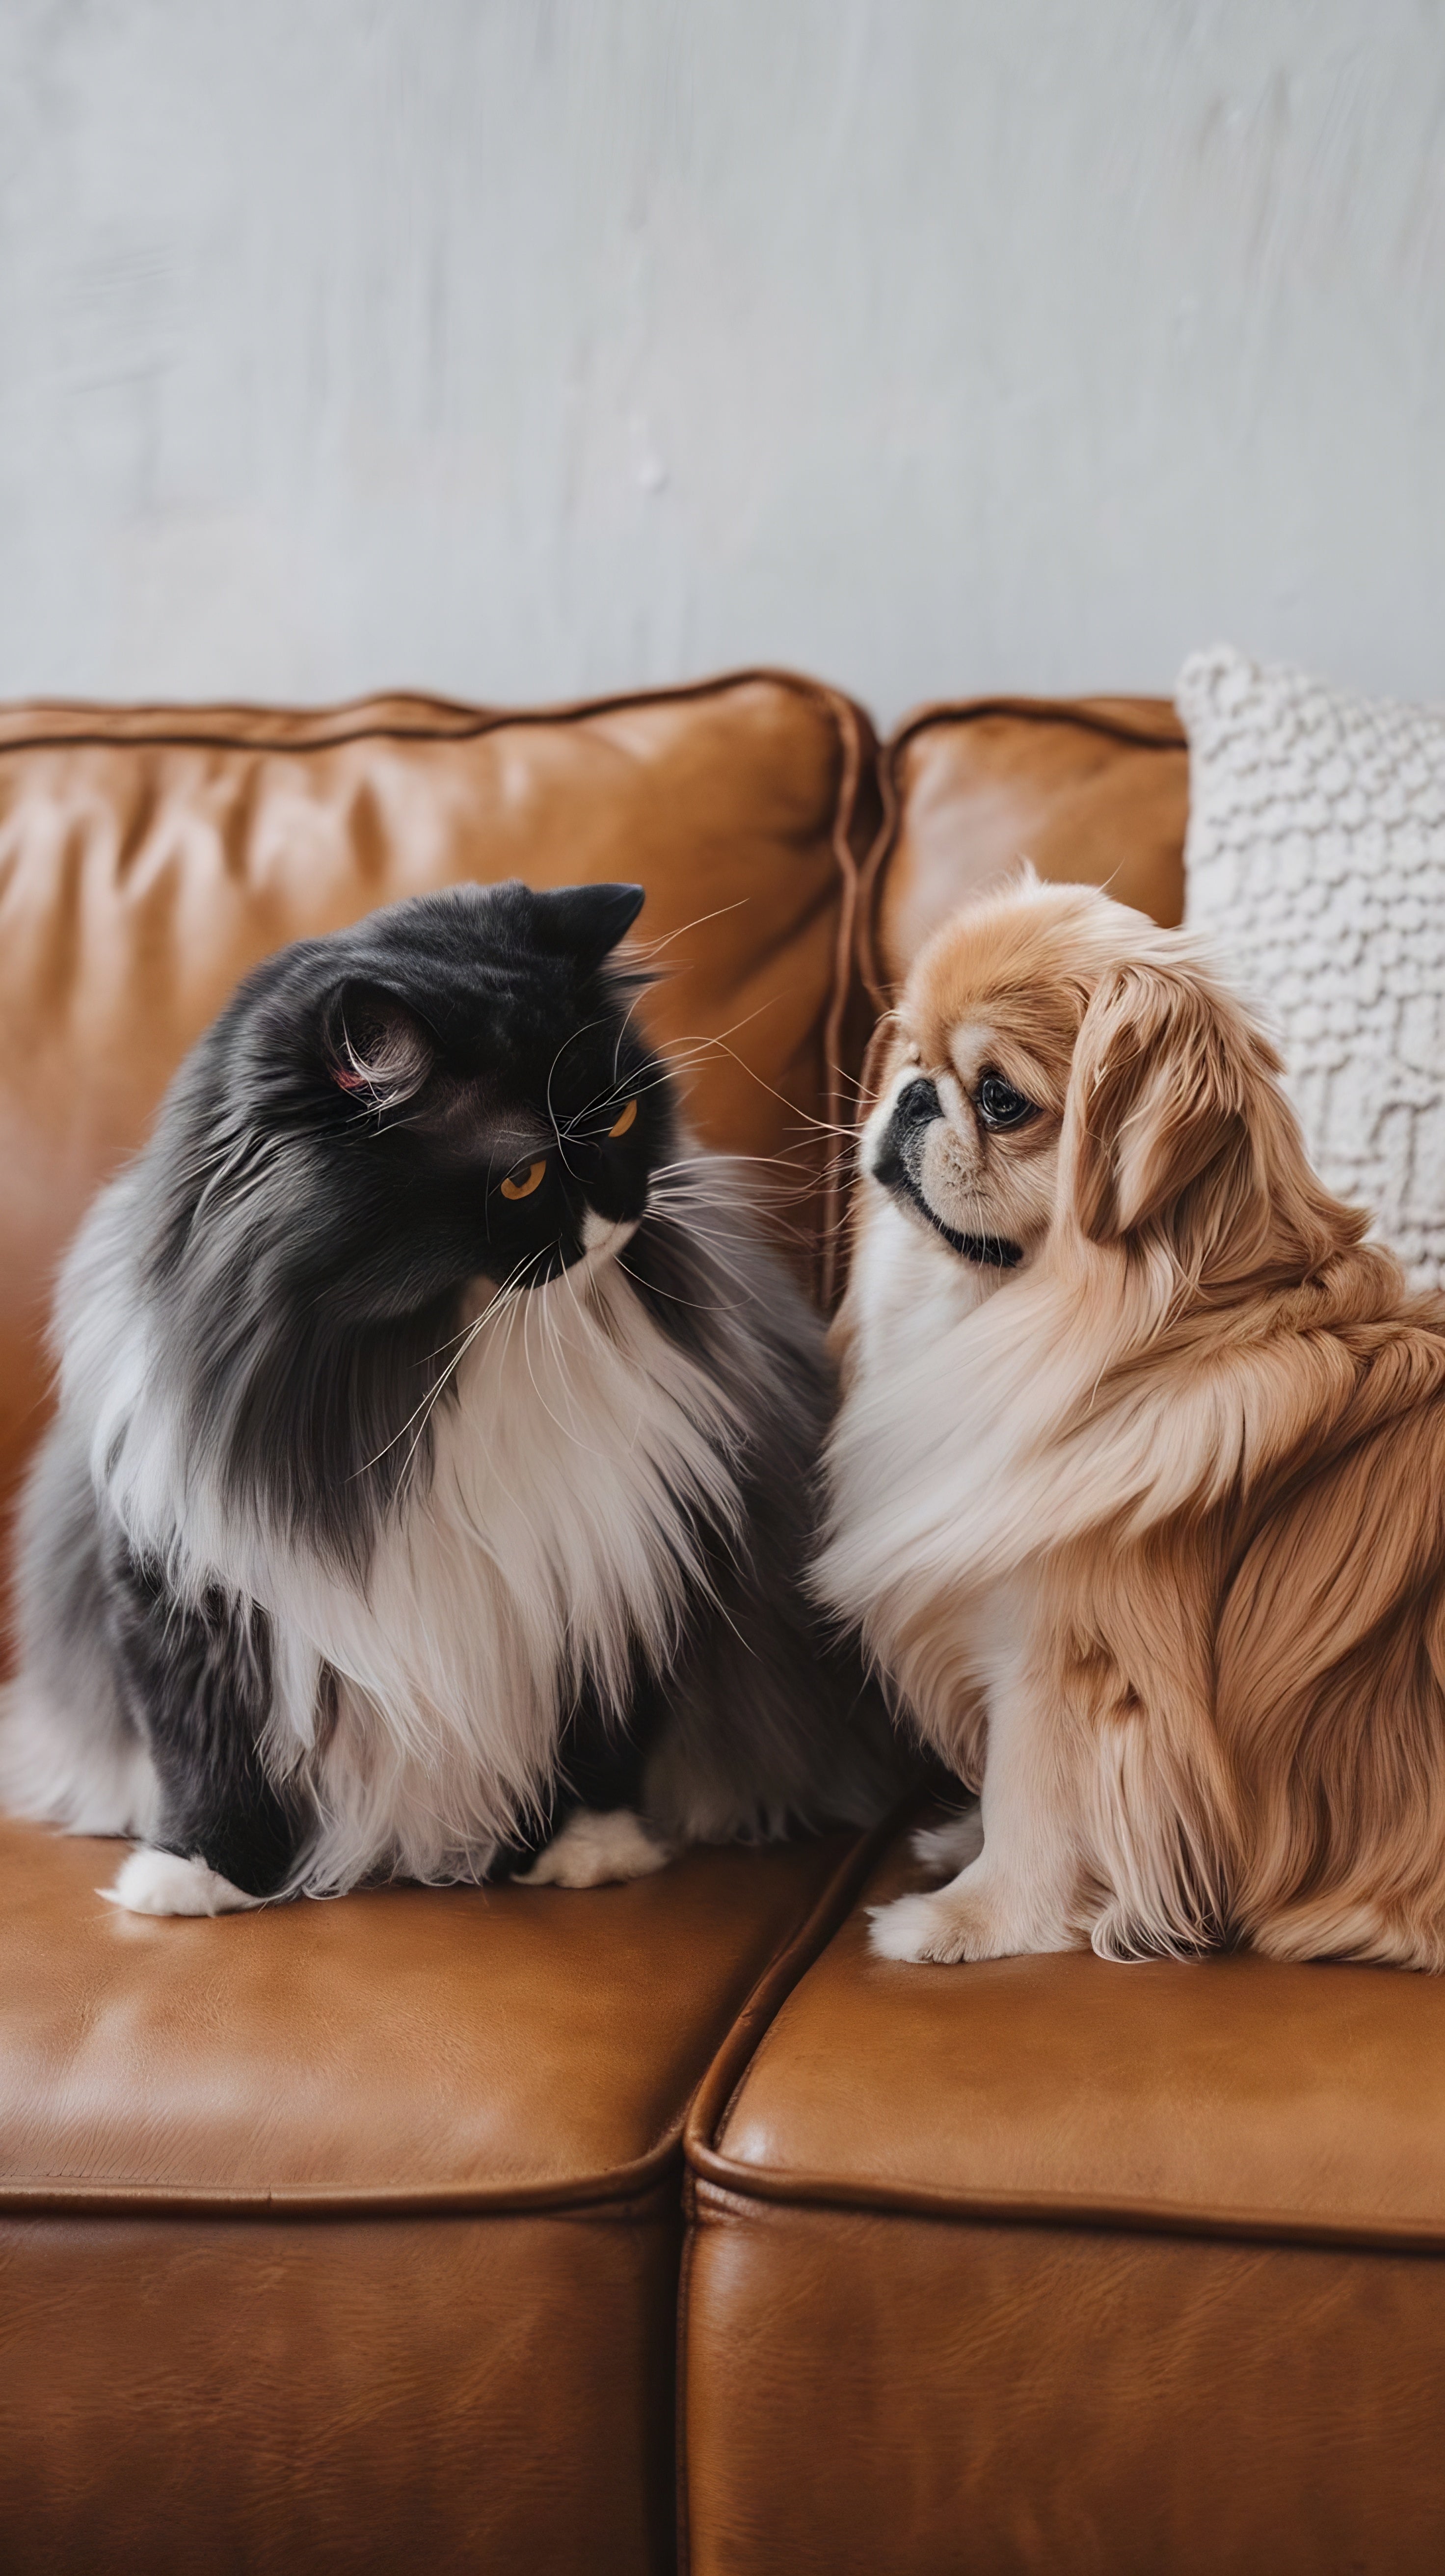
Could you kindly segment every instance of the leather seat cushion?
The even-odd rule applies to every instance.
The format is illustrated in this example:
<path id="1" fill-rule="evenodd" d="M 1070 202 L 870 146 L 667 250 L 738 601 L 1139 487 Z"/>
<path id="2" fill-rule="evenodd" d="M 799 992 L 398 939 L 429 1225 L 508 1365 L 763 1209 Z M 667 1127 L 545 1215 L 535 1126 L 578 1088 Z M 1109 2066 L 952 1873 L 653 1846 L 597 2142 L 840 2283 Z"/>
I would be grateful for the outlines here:
<path id="1" fill-rule="evenodd" d="M 681 2122 L 691 2092 L 759 1979 L 853 1848 L 847 1836 L 768 1851 L 704 1850 L 635 1885 L 591 1891 L 386 1889 L 211 1922 L 117 1915 L 92 1892 L 113 1874 L 117 1847 L 0 1824 L 0 2313 L 0 2513 L 6 2570 L 338 2567 L 665 2569 L 672 2550 L 672 2402 Z"/>
<path id="2" fill-rule="evenodd" d="M 903 1966 L 874 1959 L 867 1950 L 865 1906 L 930 1883 L 898 1845 L 881 1864 L 863 1899 L 773 2022 L 704 2151 L 704 2171 L 733 2188 L 946 2216 L 988 2216 L 1445 2250 L 1445 1981 L 1386 1968 L 1277 1965 L 1252 1956 L 1114 1966 L 1086 1953 L 995 1961 L 961 1968 Z"/>
<path id="3" fill-rule="evenodd" d="M 1445 1983 L 1379 1968 L 1278 1967 L 1252 1958 L 1114 1967 L 1085 1954 L 928 1969 L 876 1961 L 866 1949 L 866 1908 L 924 1881 L 900 1842 L 880 1862 L 844 1922 L 765 2027 L 732 2041 L 699 2097 L 688 2132 L 697 2224 L 688 2267 L 686 2436 L 694 2576 L 726 2569 L 1074 2569 L 1204 2571 L 1223 2565 L 1309 2571 L 1372 2564 L 1371 2520 L 1389 2515 L 1391 2569 L 1438 2564 L 1445 2553 L 1445 2467 L 1432 2416 L 1445 2375 Z M 827 2459 L 814 2460 L 805 2423 L 830 2424 Z"/>
<path id="4" fill-rule="evenodd" d="M 904 722 L 882 753 L 882 787 L 888 820 L 871 856 L 863 967 L 879 1005 L 886 1003 L 924 939 L 956 905 L 1003 877 L 1023 857 L 1046 879 L 1097 883 L 1167 926 L 1182 919 L 1184 842 L 1188 805 L 1188 756 L 1183 726 L 1167 700 L 1126 698 L 1067 701 L 991 699 L 927 708 Z"/>
<path id="5" fill-rule="evenodd" d="M 0 2508 L 5 2576 L 299 2576 L 392 2576 L 417 2568 L 441 2576 L 517 2570 L 540 2576 L 666 2576 L 674 2564 L 673 2381 L 679 2222 L 675 2181 L 638 2201 L 565 2211 L 291 2222 L 147 2217 L 0 2220 Z"/>
<path id="6" fill-rule="evenodd" d="M 872 781 L 868 722 L 838 694 L 804 680 L 757 675 L 548 714 L 497 714 L 420 698 L 385 698 L 311 715 L 248 708 L 13 708 L 0 713 L 0 1514 L 4 1512 L 40 1423 L 46 1379 L 42 1337 L 55 1265 L 94 1189 L 141 1140 L 176 1064 L 250 966 L 288 940 L 339 926 L 394 898 L 464 880 L 640 880 L 649 892 L 638 930 L 664 976 L 644 1004 L 651 1029 L 676 1055 L 705 1143 L 787 1163 L 776 1190 L 784 1237 L 809 1267 L 835 1190 L 825 1121 L 838 1118 L 862 1044 L 853 998 L 854 814 L 860 780 Z"/>
<path id="7" fill-rule="evenodd" d="M 1439 2432 L 1445 2353 L 1439 2262 L 1392 2254 L 939 2219 L 743 2199 L 699 2183 L 687 2264 L 683 2412 L 691 2576 L 1073 2576 L 1435 2576 L 1445 2561 L 1445 2456 Z"/>
<path id="8" fill-rule="evenodd" d="M 839 1859 L 836 1837 L 770 1850 L 702 1849 L 643 1881 L 591 1891 L 394 1887 L 212 1920 L 129 1916 L 98 1899 L 123 1846 L 63 1837 L 0 1818 L 0 2206 L 330 2209 L 565 2205 L 649 2188 L 676 2155 L 681 2111 L 750 1988 Z"/>

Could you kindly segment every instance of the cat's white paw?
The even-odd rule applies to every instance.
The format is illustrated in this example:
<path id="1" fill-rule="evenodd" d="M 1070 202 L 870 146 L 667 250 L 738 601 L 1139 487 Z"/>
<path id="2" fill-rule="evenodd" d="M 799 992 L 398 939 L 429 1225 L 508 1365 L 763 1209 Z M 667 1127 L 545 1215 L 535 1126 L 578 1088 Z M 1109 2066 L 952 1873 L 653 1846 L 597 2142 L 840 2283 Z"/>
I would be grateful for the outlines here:
<path id="1" fill-rule="evenodd" d="M 624 1809 L 599 1813 L 581 1810 L 574 1813 L 528 1871 L 518 1875 L 514 1883 L 520 1886 L 555 1886 L 578 1889 L 639 1878 L 661 1869 L 673 1857 L 670 1848 L 654 1836 L 638 1814 Z"/>
<path id="2" fill-rule="evenodd" d="M 910 1838 L 910 1851 L 915 1862 L 923 1867 L 951 1877 L 979 1857 L 983 1848 L 983 1829 L 980 1808 L 976 1802 L 963 1812 L 937 1824 L 917 1829 Z"/>
<path id="3" fill-rule="evenodd" d="M 141 1846 L 124 1862 L 112 1886 L 97 1891 L 106 1901 L 126 1911 L 153 1916 L 210 1916 L 258 1907 L 264 1900 L 243 1892 L 202 1861 Z"/>

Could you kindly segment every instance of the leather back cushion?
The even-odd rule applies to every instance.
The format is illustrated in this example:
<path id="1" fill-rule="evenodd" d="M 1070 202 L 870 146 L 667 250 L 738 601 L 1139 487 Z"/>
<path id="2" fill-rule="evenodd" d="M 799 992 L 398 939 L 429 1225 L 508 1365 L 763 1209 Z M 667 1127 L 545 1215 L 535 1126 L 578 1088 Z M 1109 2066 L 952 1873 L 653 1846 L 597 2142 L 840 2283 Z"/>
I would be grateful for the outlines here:
<path id="1" fill-rule="evenodd" d="M 498 714 L 402 696 L 304 715 L 256 709 L 15 708 L 0 714 L 0 1513 L 13 1493 L 43 1415 L 47 1375 L 42 1338 L 56 1264 L 94 1189 L 143 1138 L 166 1080 L 245 971 L 286 941 L 333 928 L 397 897 L 463 880 L 636 880 L 649 890 L 637 934 L 668 972 L 644 1004 L 653 1034 L 681 1055 L 695 1123 L 706 1143 L 791 1163 L 776 1191 L 781 1220 L 805 1265 L 816 1253 L 827 1205 L 828 1142 L 815 1121 L 838 1117 L 863 1032 L 849 1021 L 856 873 L 850 839 L 859 781 L 872 767 L 867 721 L 835 692 L 771 674 L 542 715 Z"/>
<path id="2" fill-rule="evenodd" d="M 1185 733 L 1170 703 L 1155 699 L 1048 701 L 990 699 L 925 709 L 902 725 L 881 756 L 886 821 L 871 864 L 863 972 L 880 1004 L 890 998 L 923 940 L 959 903 L 1004 875 L 1023 856 L 1048 880 L 1096 882 L 1166 925 L 1178 924 L 1183 911 L 1183 847 L 1188 805 L 1188 765 Z"/>

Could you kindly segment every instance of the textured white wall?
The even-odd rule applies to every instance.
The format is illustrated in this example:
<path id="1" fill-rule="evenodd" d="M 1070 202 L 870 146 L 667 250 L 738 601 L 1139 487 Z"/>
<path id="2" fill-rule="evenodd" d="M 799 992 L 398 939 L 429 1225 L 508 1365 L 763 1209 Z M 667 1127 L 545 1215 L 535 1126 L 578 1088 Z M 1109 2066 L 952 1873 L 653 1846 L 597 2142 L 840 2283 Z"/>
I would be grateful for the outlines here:
<path id="1" fill-rule="evenodd" d="M 1186 647 L 1222 635 L 1371 686 L 1445 696 L 1445 0 L 0 0 L 0 693 L 328 696 L 396 682 L 507 700 L 598 689 L 765 657 L 831 674 L 890 717 L 919 696 L 983 688 L 1166 687 Z"/>

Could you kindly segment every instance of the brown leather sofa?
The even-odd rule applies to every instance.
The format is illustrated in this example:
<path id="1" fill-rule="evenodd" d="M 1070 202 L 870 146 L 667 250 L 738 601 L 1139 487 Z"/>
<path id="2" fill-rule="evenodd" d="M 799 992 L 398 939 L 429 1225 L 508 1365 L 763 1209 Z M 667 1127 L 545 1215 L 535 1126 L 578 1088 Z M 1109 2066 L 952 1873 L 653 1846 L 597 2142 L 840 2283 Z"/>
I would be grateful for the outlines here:
<path id="1" fill-rule="evenodd" d="M 1248 1959 L 1116 1969 L 1082 1956 L 933 1971 L 870 1961 L 861 1907 L 907 1877 L 901 1822 L 872 1841 L 698 1853 L 639 1885 L 589 1893 L 396 1889 L 214 1922 L 138 1921 L 100 1905 L 107 1849 L 0 1825 L 0 2566 L 7 2571 L 607 2571 L 904 2576 L 935 2570 L 1344 2576 L 1445 2566 L 1445 1989 L 1385 1970 L 1273 1968 Z M 757 673 L 697 688 L 524 717 L 401 697 L 304 717 L 250 709 L 13 709 L 0 722 L 0 1474 L 11 1493 L 43 1416 L 46 1283 L 90 1190 L 141 1133 L 169 1070 L 247 964 L 284 939 L 456 877 L 642 878 L 660 965 L 654 1025 L 687 1048 L 696 1119 L 707 1138 L 779 1161 L 778 1223 L 822 1295 L 840 1233 L 837 1155 L 873 1017 L 930 922 L 1025 850 L 1046 875 L 1092 875 L 1171 920 L 1181 907 L 1187 759 L 1171 710 L 1153 701 L 998 702 L 925 710 L 879 753 L 864 715 L 832 690 Z"/>

